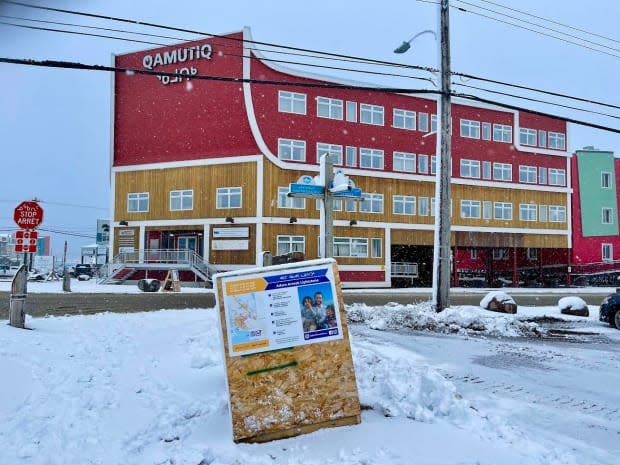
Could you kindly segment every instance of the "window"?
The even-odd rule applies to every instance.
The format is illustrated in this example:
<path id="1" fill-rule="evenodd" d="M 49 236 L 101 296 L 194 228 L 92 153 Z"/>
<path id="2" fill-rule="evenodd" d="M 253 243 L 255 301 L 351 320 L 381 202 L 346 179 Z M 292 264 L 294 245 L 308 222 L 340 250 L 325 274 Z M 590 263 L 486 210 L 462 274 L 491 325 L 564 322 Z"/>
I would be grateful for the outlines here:
<path id="1" fill-rule="evenodd" d="M 352 146 L 347 146 L 346 149 L 346 166 L 353 167 L 357 166 L 357 148 Z"/>
<path id="2" fill-rule="evenodd" d="M 490 201 L 483 201 L 483 219 L 491 219 L 492 211 L 492 202 Z"/>
<path id="3" fill-rule="evenodd" d="M 324 97 L 317 97 L 317 116 L 325 118 L 341 120 L 343 119 L 343 102 L 342 100 Z"/>
<path id="4" fill-rule="evenodd" d="M 306 161 L 306 145 L 305 141 L 299 140 L 283 139 L 279 138 L 278 141 L 278 158 L 282 160 L 302 161 Z"/>
<path id="5" fill-rule="evenodd" d="M 530 260 L 538 260 L 538 249 L 534 248 L 528 248 L 526 249 L 527 259 Z"/>
<path id="6" fill-rule="evenodd" d="M 437 164 L 437 157 L 434 155 L 433 154 L 430 158 L 430 173 L 432 174 L 436 174 Z"/>
<path id="7" fill-rule="evenodd" d="M 147 192 L 145 193 L 128 193 L 127 212 L 149 212 L 149 193 Z"/>
<path id="8" fill-rule="evenodd" d="M 278 235 L 277 238 L 277 255 L 284 255 L 293 252 L 300 252 L 305 253 L 305 236 L 282 236 Z"/>
<path id="9" fill-rule="evenodd" d="M 539 169 L 539 175 L 538 180 L 539 184 L 547 184 L 547 168 L 541 167 Z"/>
<path id="10" fill-rule="evenodd" d="M 297 93 L 285 91 L 279 91 L 278 110 L 280 112 L 302 114 L 306 115 L 306 94 L 301 93 Z"/>
<path id="11" fill-rule="evenodd" d="M 384 107 L 380 106 L 368 104 L 360 104 L 360 121 L 361 123 L 377 125 L 384 125 Z"/>
<path id="12" fill-rule="evenodd" d="M 546 222 L 547 220 L 547 211 L 548 213 L 547 205 L 540 205 L 539 208 L 539 221 L 542 222 Z"/>
<path id="13" fill-rule="evenodd" d="M 547 135 L 546 131 L 542 130 L 539 130 L 538 133 L 538 143 L 539 147 L 541 147 L 545 148 L 547 145 Z"/>
<path id="14" fill-rule="evenodd" d="M 507 143 L 512 143 L 512 126 L 508 125 L 497 124 L 493 124 L 493 140 L 495 141 Z"/>
<path id="15" fill-rule="evenodd" d="M 364 168 L 379 169 L 384 169 L 384 154 L 383 150 L 363 148 L 360 148 L 360 167 Z"/>
<path id="16" fill-rule="evenodd" d="M 393 213 L 396 215 L 416 215 L 416 196 L 406 196 L 394 195 L 393 198 Z"/>
<path id="17" fill-rule="evenodd" d="M 504 163 L 493 163 L 493 179 L 497 180 L 506 181 L 512 181 L 512 165 Z"/>
<path id="18" fill-rule="evenodd" d="M 423 112 L 419 112 L 421 113 L 418 113 L 418 130 L 422 132 L 429 132 L 429 122 L 428 113 Z"/>
<path id="19" fill-rule="evenodd" d="M 412 172 L 416 172 L 416 155 L 412 153 L 402 152 L 393 152 L 393 167 L 394 171 Z"/>
<path id="20" fill-rule="evenodd" d="M 537 145 L 537 131 L 534 129 L 524 128 L 520 128 L 519 133 L 519 140 L 520 144 L 524 145 L 535 146 Z"/>
<path id="21" fill-rule="evenodd" d="M 537 206 L 534 204 L 520 204 L 520 221 L 537 221 Z"/>
<path id="22" fill-rule="evenodd" d="M 395 128 L 399 128 L 411 130 L 416 130 L 416 112 L 412 111 L 397 109 L 393 109 L 393 125 Z"/>
<path id="23" fill-rule="evenodd" d="M 420 154 L 418 157 L 418 172 L 422 174 L 428 174 L 429 170 L 428 159 L 428 155 Z"/>
<path id="24" fill-rule="evenodd" d="M 471 120 L 461 119 L 460 122 L 460 133 L 461 137 L 472 138 L 480 139 L 480 122 Z"/>
<path id="25" fill-rule="evenodd" d="M 480 201 L 472 200 L 461 200 L 461 218 L 480 218 L 481 214 L 481 205 Z"/>
<path id="26" fill-rule="evenodd" d="M 602 260 L 605 261 L 613 261 L 613 245 L 604 243 L 602 245 Z"/>
<path id="27" fill-rule="evenodd" d="M 603 207 L 605 208 L 602 208 L 602 224 L 612 224 L 614 223 L 613 218 L 613 210 L 610 208 Z"/>
<path id="28" fill-rule="evenodd" d="M 317 164 L 320 160 L 320 156 L 326 153 L 328 154 L 335 165 L 343 165 L 343 157 L 342 146 L 333 144 L 321 143 L 317 143 L 317 152 L 316 154 Z"/>
<path id="29" fill-rule="evenodd" d="M 429 206 L 428 197 L 419 197 L 419 204 L 418 202 L 419 214 L 421 216 L 428 216 L 429 214 Z"/>
<path id="30" fill-rule="evenodd" d="M 492 249 L 492 256 L 493 260 L 508 260 L 509 255 L 508 250 L 507 248 L 494 248 L 496 249 Z"/>
<path id="31" fill-rule="evenodd" d="M 559 222 L 563 223 L 566 222 L 566 207 L 562 206 L 556 206 L 550 205 L 548 208 L 549 217 L 548 217 L 550 222 Z"/>
<path id="32" fill-rule="evenodd" d="M 349 122 L 357 122 L 357 103 L 353 101 L 347 101 L 346 104 L 346 120 Z"/>
<path id="33" fill-rule="evenodd" d="M 170 211 L 193 210 L 193 190 L 176 190 L 170 191 L 169 200 L 169 205 Z"/>
<path id="34" fill-rule="evenodd" d="M 363 199 L 360 203 L 359 211 L 369 213 L 383 213 L 383 195 L 374 193 L 372 194 L 364 194 Z"/>
<path id="35" fill-rule="evenodd" d="M 226 188 L 218 188 L 216 191 L 216 208 L 220 209 L 227 208 L 241 208 L 242 200 L 242 187 L 228 187 Z"/>
<path id="36" fill-rule="evenodd" d="M 483 167 L 483 171 L 482 176 L 483 174 L 483 179 L 488 180 L 492 179 L 492 166 L 491 162 L 487 161 L 483 161 L 482 165 Z"/>
<path id="37" fill-rule="evenodd" d="M 371 257 L 374 258 L 381 258 L 382 256 L 382 242 L 381 238 L 372 238 L 371 241 Z"/>
<path id="38" fill-rule="evenodd" d="M 436 212 L 436 199 L 435 197 L 431 197 L 430 200 L 430 214 L 431 216 L 435 216 Z"/>
<path id="39" fill-rule="evenodd" d="M 537 168 L 532 166 L 528 166 L 520 165 L 519 168 L 519 182 L 524 183 L 536 183 L 537 179 Z"/>
<path id="40" fill-rule="evenodd" d="M 494 202 L 494 218 L 500 220 L 512 220 L 512 203 L 508 202 Z"/>
<path id="41" fill-rule="evenodd" d="M 460 164 L 460 176 L 466 178 L 480 178 L 480 161 L 476 160 L 461 159 Z"/>
<path id="42" fill-rule="evenodd" d="M 356 212 L 357 210 L 357 206 L 358 202 L 354 200 L 345 200 L 345 211 L 348 212 Z"/>
<path id="43" fill-rule="evenodd" d="M 565 134 L 561 133 L 551 132 L 551 130 L 548 134 L 548 148 L 564 150 L 565 148 Z"/>
<path id="44" fill-rule="evenodd" d="M 485 140 L 490 141 L 491 139 L 491 123 L 482 123 L 482 139 Z"/>
<path id="45" fill-rule="evenodd" d="M 334 240 L 334 256 L 339 257 L 368 257 L 368 238 L 357 238 L 335 237 Z"/>
<path id="46" fill-rule="evenodd" d="M 601 188 L 605 189 L 609 189 L 612 187 L 611 184 L 611 173 L 609 172 L 602 172 L 601 175 Z"/>
<path id="47" fill-rule="evenodd" d="M 288 197 L 289 187 L 278 187 L 278 202 L 277 204 L 278 208 L 304 209 L 305 209 L 305 198 L 298 198 Z"/>
<path id="48" fill-rule="evenodd" d="M 332 210 L 335 211 L 342 211 L 342 200 L 340 199 L 333 199 L 332 202 Z M 315 204 L 315 208 L 316 210 L 320 210 L 322 200 L 320 199 L 316 199 Z"/>
<path id="49" fill-rule="evenodd" d="M 437 125 L 438 119 L 436 114 L 431 114 L 431 132 L 437 132 Z"/>
<path id="50" fill-rule="evenodd" d="M 559 169 L 549 168 L 548 171 L 549 185 L 564 186 L 566 182 L 566 177 L 564 169 Z"/>

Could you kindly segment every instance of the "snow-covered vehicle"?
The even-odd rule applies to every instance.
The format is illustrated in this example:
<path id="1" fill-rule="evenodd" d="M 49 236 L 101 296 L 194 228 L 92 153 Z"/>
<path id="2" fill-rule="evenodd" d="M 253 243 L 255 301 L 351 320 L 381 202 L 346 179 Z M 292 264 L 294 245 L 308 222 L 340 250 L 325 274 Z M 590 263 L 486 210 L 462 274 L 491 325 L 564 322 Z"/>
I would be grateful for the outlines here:
<path id="1" fill-rule="evenodd" d="M 605 298 L 602 303 L 599 310 L 599 320 L 608 323 L 613 327 L 620 330 L 620 291 L 610 295 Z"/>

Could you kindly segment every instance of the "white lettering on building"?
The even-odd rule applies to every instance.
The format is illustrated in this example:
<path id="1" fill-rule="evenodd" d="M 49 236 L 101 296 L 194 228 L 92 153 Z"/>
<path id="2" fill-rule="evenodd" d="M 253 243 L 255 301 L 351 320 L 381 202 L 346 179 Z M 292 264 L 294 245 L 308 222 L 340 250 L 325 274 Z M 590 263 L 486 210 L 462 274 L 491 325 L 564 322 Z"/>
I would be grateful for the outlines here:
<path id="1" fill-rule="evenodd" d="M 210 60 L 212 55 L 212 48 L 210 44 L 203 44 L 190 47 L 180 48 L 175 49 L 161 53 L 157 53 L 153 55 L 145 55 L 143 58 L 143 66 L 145 69 L 152 70 L 159 66 L 171 65 L 184 63 L 188 61 L 193 61 L 203 59 Z M 172 73 L 183 75 L 187 75 L 186 81 L 198 73 L 197 69 L 193 66 L 187 67 L 176 68 Z M 160 81 L 165 85 L 182 81 L 184 78 L 180 76 L 157 76 Z"/>

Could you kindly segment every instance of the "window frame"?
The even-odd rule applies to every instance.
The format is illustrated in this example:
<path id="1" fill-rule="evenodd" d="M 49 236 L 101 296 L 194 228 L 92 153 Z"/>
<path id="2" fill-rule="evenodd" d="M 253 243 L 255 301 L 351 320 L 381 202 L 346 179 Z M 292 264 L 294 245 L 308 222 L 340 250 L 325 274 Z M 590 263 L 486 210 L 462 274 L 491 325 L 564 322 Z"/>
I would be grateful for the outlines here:
<path id="1" fill-rule="evenodd" d="M 525 222 L 534 222 L 538 221 L 538 205 L 534 204 L 526 203 L 521 203 L 519 206 L 519 220 Z"/>
<path id="2" fill-rule="evenodd" d="M 412 216 L 416 215 L 417 201 L 416 196 L 402 195 L 393 195 L 392 200 L 392 205 L 393 207 L 392 212 L 394 215 L 407 216 Z M 401 206 L 402 212 L 397 211 L 397 206 Z M 410 207 L 410 211 L 411 212 L 407 211 L 407 207 Z"/>
<path id="3" fill-rule="evenodd" d="M 536 129 L 526 128 L 521 127 L 519 130 L 519 144 L 527 146 L 537 146 L 538 142 L 538 133 Z"/>
<path id="4" fill-rule="evenodd" d="M 559 168 L 548 168 L 548 185 L 553 186 L 559 186 L 563 187 L 566 186 L 566 170 Z"/>
<path id="5" fill-rule="evenodd" d="M 512 164 L 499 162 L 493 162 L 493 170 L 492 168 L 493 176 L 493 180 L 501 181 L 512 182 L 512 168 L 513 168 Z M 509 179 L 503 177 L 503 174 L 509 174 Z M 497 173 L 501 173 L 502 175 L 501 177 L 496 175 Z"/>
<path id="6" fill-rule="evenodd" d="M 294 114 L 307 115 L 307 95 L 303 93 L 287 91 L 283 90 L 279 90 L 278 95 L 278 112 Z M 295 111 L 295 103 L 299 104 L 300 102 L 303 106 L 303 111 Z M 290 100 L 290 109 L 283 108 L 283 100 L 285 103 Z M 288 93 L 288 96 L 284 95 Z"/>
<path id="7" fill-rule="evenodd" d="M 333 144 L 321 142 L 316 142 L 316 160 L 318 164 L 320 161 L 320 157 L 323 153 L 327 152 L 332 160 L 334 165 L 343 166 L 343 146 L 338 144 Z"/>
<path id="8" fill-rule="evenodd" d="M 365 103 L 360 103 L 359 107 L 360 109 L 360 115 L 359 122 L 362 124 L 367 124 L 379 126 L 384 126 L 384 107 L 380 105 L 369 104 Z"/>
<path id="9" fill-rule="evenodd" d="M 601 253 L 602 261 L 605 262 L 613 262 L 613 244 L 609 243 L 602 243 L 601 246 Z"/>
<path id="10" fill-rule="evenodd" d="M 393 151 L 393 170 L 395 171 L 412 173 L 416 173 L 416 168 L 417 158 L 415 153 L 398 151 Z M 412 165 L 412 169 L 406 169 L 408 162 Z M 400 165 L 402 162 L 402 168 L 397 166 L 397 161 Z"/>
<path id="11" fill-rule="evenodd" d="M 384 151 L 380 149 L 374 149 L 363 147 L 359 147 L 359 167 L 361 168 L 368 169 L 383 170 L 385 165 L 384 156 Z M 370 166 L 367 166 L 364 162 L 365 158 L 370 160 Z M 375 166 L 375 161 L 380 159 L 380 167 Z"/>
<path id="12" fill-rule="evenodd" d="M 127 213 L 144 213 L 149 212 L 150 204 L 150 196 L 149 192 L 133 192 L 127 194 Z M 145 201 L 145 208 L 140 208 L 142 205 Z M 136 208 L 130 208 L 134 203 Z"/>
<path id="13" fill-rule="evenodd" d="M 285 161 L 304 162 L 306 161 L 306 140 L 301 140 L 282 138 L 278 138 L 278 159 Z M 290 158 L 283 157 L 284 149 L 290 150 Z M 298 159 L 294 157 L 296 153 L 301 154 L 301 158 Z"/>
<path id="14" fill-rule="evenodd" d="M 293 252 L 301 252 L 305 254 L 305 247 L 306 243 L 305 236 L 301 235 L 276 235 L 276 247 L 277 255 L 282 255 Z M 281 250 L 281 245 L 286 245 L 290 246 L 286 248 L 288 251 Z M 301 244 L 301 250 L 298 250 L 293 246 Z M 282 240 L 284 239 L 289 239 L 286 241 Z"/>
<path id="15" fill-rule="evenodd" d="M 242 208 L 242 192 L 243 190 L 241 186 L 235 186 L 233 187 L 224 187 L 216 188 L 216 209 L 235 209 Z M 220 198 L 227 198 L 226 206 L 220 206 Z M 234 206 L 232 200 L 237 197 L 238 195 L 239 201 L 238 206 Z"/>
<path id="16" fill-rule="evenodd" d="M 362 196 L 362 200 L 359 205 L 358 210 L 360 213 L 377 214 L 383 214 L 384 210 L 384 195 L 379 193 L 364 193 Z M 365 209 L 365 205 L 369 205 L 368 209 Z"/>
<path id="17" fill-rule="evenodd" d="M 481 179 L 481 164 L 479 160 L 461 159 L 460 162 L 460 176 L 464 178 Z"/>
<path id="18" fill-rule="evenodd" d="M 481 209 L 482 205 L 480 200 L 461 199 L 460 204 L 460 217 L 463 219 L 481 219 L 481 215 L 482 213 Z"/>
<path id="19" fill-rule="evenodd" d="M 522 183 L 533 184 L 537 184 L 538 178 L 538 172 L 537 167 L 528 165 L 519 165 L 519 182 Z"/>
<path id="20" fill-rule="evenodd" d="M 494 202 L 493 211 L 493 215 L 495 220 L 512 221 L 513 219 L 513 206 L 512 202 Z M 501 212 L 500 216 L 497 212 Z"/>
<path id="21" fill-rule="evenodd" d="M 289 187 L 278 186 L 277 197 L 277 208 L 285 209 L 289 209 L 302 210 L 306 208 L 306 199 L 297 197 L 288 197 Z M 294 205 L 298 204 L 298 206 Z M 284 202 L 281 201 L 284 200 Z"/>
<path id="22" fill-rule="evenodd" d="M 417 123 L 416 112 L 411 110 L 406 110 L 397 108 L 393 108 L 393 127 L 396 128 L 408 130 L 415 131 L 417 127 Z M 407 125 L 407 121 L 411 121 L 411 125 Z M 398 121 L 401 124 L 397 124 Z"/>
<path id="23" fill-rule="evenodd" d="M 329 97 L 317 96 L 316 99 L 316 104 L 317 108 L 316 113 L 317 117 L 322 118 L 337 120 L 343 120 L 344 114 L 344 103 L 342 99 L 338 99 Z M 324 114 L 321 114 L 322 109 Z"/>
<path id="24" fill-rule="evenodd" d="M 476 139 L 480 139 L 480 121 L 466 119 L 460 118 L 460 137 L 467 138 Z"/>
<path id="25" fill-rule="evenodd" d="M 501 124 L 493 124 L 493 141 L 497 142 L 506 143 L 513 143 L 513 126 L 509 125 Z"/>

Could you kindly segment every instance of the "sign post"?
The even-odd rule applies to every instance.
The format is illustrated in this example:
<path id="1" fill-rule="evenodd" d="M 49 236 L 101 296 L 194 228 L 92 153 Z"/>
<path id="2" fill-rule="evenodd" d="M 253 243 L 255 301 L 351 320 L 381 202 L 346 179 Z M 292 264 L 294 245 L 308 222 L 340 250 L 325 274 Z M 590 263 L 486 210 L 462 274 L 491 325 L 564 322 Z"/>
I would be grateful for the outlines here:
<path id="1" fill-rule="evenodd" d="M 29 270 L 28 259 L 28 253 L 32 253 L 36 252 L 36 244 L 37 234 L 34 230 L 43 222 L 43 210 L 35 199 L 31 201 L 23 201 L 14 209 L 14 221 L 23 231 L 16 233 L 16 252 L 24 252 L 24 264 Z"/>

